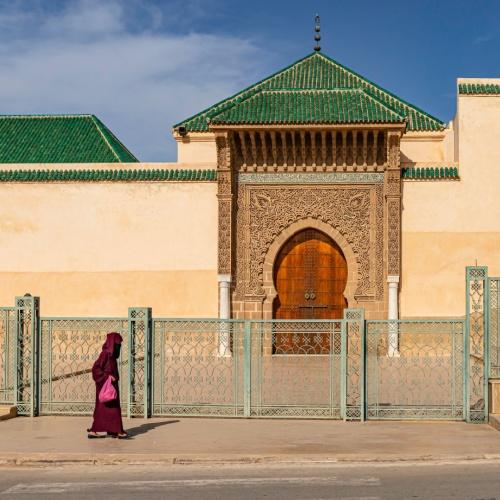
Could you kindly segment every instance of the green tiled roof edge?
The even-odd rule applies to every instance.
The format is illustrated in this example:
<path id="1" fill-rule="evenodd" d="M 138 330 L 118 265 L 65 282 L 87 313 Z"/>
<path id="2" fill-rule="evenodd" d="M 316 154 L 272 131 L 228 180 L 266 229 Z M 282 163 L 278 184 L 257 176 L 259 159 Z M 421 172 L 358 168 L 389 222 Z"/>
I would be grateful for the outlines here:
<path id="1" fill-rule="evenodd" d="M 113 153 L 117 158 L 119 162 L 128 163 L 133 163 L 139 161 L 124 145 L 95 115 L 91 115 L 92 120 L 105 141 L 109 146 Z"/>
<path id="2" fill-rule="evenodd" d="M 232 96 L 224 99 L 209 107 L 172 126 L 175 128 L 193 120 L 194 119 L 203 115 L 215 108 L 221 106 L 226 103 L 230 103 L 237 98 L 242 96 L 253 88 L 275 77 L 280 73 L 285 71 L 289 69 L 295 65 L 305 60 L 314 54 L 309 54 L 304 57 L 277 71 L 269 76 L 264 78 L 257 82 L 246 87 Z"/>
<path id="3" fill-rule="evenodd" d="M 40 114 L 38 115 L 0 115 L 0 122 L 2 126 L 7 125 L 7 131 L 2 129 L 1 159 L 0 163 L 6 164 L 29 163 L 135 163 L 139 161 L 96 116 L 89 114 Z M 67 122 L 72 140 L 84 129 L 83 139 L 72 147 L 68 147 L 64 126 Z M 59 135 L 54 136 L 54 122 L 56 128 L 60 127 Z M 37 120 L 38 124 L 34 130 L 28 130 Z M 16 132 L 16 136 L 9 141 L 9 134 Z M 9 123 L 12 124 L 9 130 Z"/>
<path id="4" fill-rule="evenodd" d="M 71 169 L 73 170 L 0 170 L 0 182 L 101 182 L 154 181 L 187 181 L 210 182 L 216 181 L 217 177 L 217 173 L 215 169 L 204 170 L 198 169 L 191 169 L 187 170 L 179 169 L 147 169 L 133 170 L 129 169 L 81 170 Z"/>
<path id="5" fill-rule="evenodd" d="M 500 94 L 500 84 L 475 83 L 460 83 L 458 87 L 459 94 L 466 94 L 470 95 L 481 94 L 489 94 L 493 95 L 496 94 Z"/>
<path id="6" fill-rule="evenodd" d="M 260 90 L 254 93 L 246 99 L 241 101 L 235 101 L 214 117 L 212 123 L 216 124 L 245 123 L 255 124 L 272 123 L 311 123 L 311 120 L 301 119 L 296 117 L 292 120 L 275 120 L 257 119 L 253 118 L 246 121 L 241 119 L 236 119 L 234 115 L 238 108 L 244 109 L 252 106 L 253 102 L 260 99 L 264 100 L 268 97 L 280 95 L 295 94 L 303 96 L 306 95 L 319 95 L 325 98 L 324 94 L 332 94 L 332 97 L 339 97 L 336 94 L 344 93 L 353 95 L 358 94 L 365 99 L 364 104 L 368 106 L 379 106 L 371 109 L 373 118 L 371 120 L 366 113 L 369 113 L 368 107 L 364 109 L 365 116 L 354 118 L 352 115 L 348 117 L 349 109 L 337 110 L 342 116 L 335 117 L 331 116 L 325 116 L 321 119 L 314 120 L 315 123 L 401 123 L 405 121 L 406 117 L 402 115 L 390 105 L 385 103 L 366 89 L 362 88 L 349 88 L 340 87 L 329 89 L 315 89 L 301 90 L 284 88 L 277 90 Z M 310 105 L 314 108 L 318 103 L 308 102 L 304 100 L 303 105 Z M 384 109 L 386 114 L 385 120 L 381 115 Z M 285 112 L 289 111 L 289 107 L 285 107 Z"/>
<path id="7" fill-rule="evenodd" d="M 458 167 L 406 167 L 402 169 L 402 176 L 403 180 L 458 180 L 459 178 Z"/>
<path id="8" fill-rule="evenodd" d="M 446 124 L 437 118 L 414 105 L 409 103 L 356 72 L 325 55 L 314 52 L 277 71 L 271 75 L 245 88 L 232 96 L 222 100 L 194 115 L 174 125 L 173 129 L 184 125 L 188 131 L 197 131 L 201 132 L 208 131 L 208 124 L 207 120 L 208 116 L 204 118 L 210 111 L 220 108 L 221 113 L 224 109 L 224 105 L 229 104 L 241 98 L 245 99 L 253 95 L 251 92 L 255 87 L 258 87 L 282 73 L 312 57 L 322 57 L 341 68 L 345 71 L 350 73 L 378 91 L 386 94 L 406 107 L 413 111 L 422 115 L 433 123 L 431 124 L 425 123 L 419 127 L 410 126 L 408 130 L 443 130 Z M 194 126 L 190 126 L 190 122 L 196 121 L 194 120 L 199 119 Z M 205 123 L 200 124 L 197 122 L 204 119 Z M 369 92 L 372 96 L 376 92 Z M 259 90 L 255 89 L 255 93 Z"/>
<path id="9" fill-rule="evenodd" d="M 433 121 L 437 122 L 440 129 L 445 129 L 446 124 L 437 118 L 425 111 L 401 98 L 395 94 L 382 87 L 365 77 L 364 77 L 355 71 L 347 67 L 336 61 L 330 57 L 322 54 L 325 58 L 329 60 L 333 63 L 341 67 L 345 70 L 353 74 L 362 80 L 363 80 L 374 87 L 380 91 L 385 93 L 389 95 L 393 98 L 399 101 L 408 107 L 424 115 Z"/>

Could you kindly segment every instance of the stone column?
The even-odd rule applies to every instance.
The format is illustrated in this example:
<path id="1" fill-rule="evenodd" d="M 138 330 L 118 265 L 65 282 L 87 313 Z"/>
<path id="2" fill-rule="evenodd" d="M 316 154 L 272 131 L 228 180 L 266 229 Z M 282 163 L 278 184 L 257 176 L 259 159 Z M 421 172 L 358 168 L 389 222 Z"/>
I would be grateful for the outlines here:
<path id="1" fill-rule="evenodd" d="M 398 301 L 398 292 L 399 276 L 395 275 L 390 275 L 387 280 L 388 284 L 388 320 L 399 320 Z M 388 355 L 392 357 L 399 354 L 398 326 L 397 321 L 389 322 L 388 347 Z"/>
<path id="2" fill-rule="evenodd" d="M 219 319 L 230 319 L 230 288 L 231 276 L 228 274 L 218 274 L 219 294 Z"/>
<path id="3" fill-rule="evenodd" d="M 229 320 L 231 315 L 230 292 L 230 288 L 231 276 L 228 274 L 218 274 L 219 296 L 219 318 L 222 320 Z M 220 327 L 219 331 L 218 350 L 219 356 L 230 356 L 230 326 L 229 322 L 222 321 Z"/>

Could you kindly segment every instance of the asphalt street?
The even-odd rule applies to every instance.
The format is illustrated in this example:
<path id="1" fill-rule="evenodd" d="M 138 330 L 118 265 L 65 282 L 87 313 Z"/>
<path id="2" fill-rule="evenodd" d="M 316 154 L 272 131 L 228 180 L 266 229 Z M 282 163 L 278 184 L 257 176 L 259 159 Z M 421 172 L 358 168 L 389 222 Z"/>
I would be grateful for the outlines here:
<path id="1" fill-rule="evenodd" d="M 0 499 L 28 500 L 61 499 L 83 500 L 96 499 L 172 499 L 181 500 L 208 499 L 324 500 L 328 499 L 345 500 L 411 499 L 500 500 L 500 463 L 473 462 L 452 464 L 418 463 L 374 465 L 336 465 L 326 464 L 288 465 L 217 466 L 204 467 L 194 466 L 166 466 L 136 467 L 132 466 L 47 468 L 0 468 Z"/>

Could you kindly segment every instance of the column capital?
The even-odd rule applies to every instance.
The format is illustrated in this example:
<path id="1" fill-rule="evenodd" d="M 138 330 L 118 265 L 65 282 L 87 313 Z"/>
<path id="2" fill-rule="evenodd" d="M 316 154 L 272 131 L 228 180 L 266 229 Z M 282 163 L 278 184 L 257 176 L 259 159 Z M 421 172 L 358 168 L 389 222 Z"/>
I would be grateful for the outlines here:
<path id="1" fill-rule="evenodd" d="M 388 275 L 387 278 L 387 283 L 392 284 L 398 284 L 400 280 L 400 276 L 398 275 Z"/>
<path id="2" fill-rule="evenodd" d="M 221 282 L 226 283 L 230 283 L 231 281 L 231 274 L 218 274 L 218 282 L 221 283 Z"/>

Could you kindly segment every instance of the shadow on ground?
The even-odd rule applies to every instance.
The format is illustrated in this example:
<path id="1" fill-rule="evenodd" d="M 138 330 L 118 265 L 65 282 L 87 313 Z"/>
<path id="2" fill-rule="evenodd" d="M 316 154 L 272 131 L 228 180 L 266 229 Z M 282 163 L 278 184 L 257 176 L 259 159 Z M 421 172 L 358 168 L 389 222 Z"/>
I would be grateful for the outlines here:
<path id="1" fill-rule="evenodd" d="M 127 432 L 131 438 L 139 435 L 144 434 L 156 428 L 161 427 L 165 425 L 177 423 L 180 421 L 178 420 L 166 420 L 168 421 L 155 422 L 151 422 L 127 429 Z"/>

